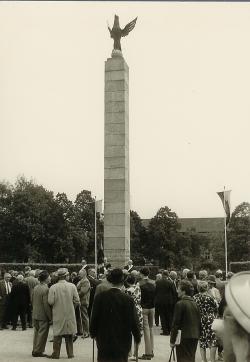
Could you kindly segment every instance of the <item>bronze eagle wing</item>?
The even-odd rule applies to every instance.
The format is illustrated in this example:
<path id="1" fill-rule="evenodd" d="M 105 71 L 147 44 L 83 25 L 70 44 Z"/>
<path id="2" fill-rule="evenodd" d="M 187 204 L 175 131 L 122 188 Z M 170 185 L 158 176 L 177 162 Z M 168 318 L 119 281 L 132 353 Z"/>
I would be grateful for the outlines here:
<path id="1" fill-rule="evenodd" d="M 130 31 L 131 32 L 134 28 L 136 24 L 137 18 L 136 16 L 136 18 L 127 24 L 124 28 L 123 30 L 122 28 L 121 36 L 124 37 L 128 35 Z"/>

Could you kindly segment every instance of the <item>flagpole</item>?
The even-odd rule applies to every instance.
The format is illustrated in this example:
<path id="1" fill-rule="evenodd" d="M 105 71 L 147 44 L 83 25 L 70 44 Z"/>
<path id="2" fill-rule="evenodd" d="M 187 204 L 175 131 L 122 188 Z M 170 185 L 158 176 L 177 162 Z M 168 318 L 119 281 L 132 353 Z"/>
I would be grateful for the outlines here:
<path id="1" fill-rule="evenodd" d="M 97 232 L 96 228 L 97 230 L 96 215 L 96 196 L 95 199 L 95 269 L 97 274 Z"/>
<path id="2" fill-rule="evenodd" d="M 224 202 L 223 200 L 225 213 L 224 222 L 224 231 L 225 247 L 225 270 L 227 276 L 228 268 L 227 251 L 227 230 L 226 219 L 227 217 L 225 205 L 225 185 L 224 188 Z"/>

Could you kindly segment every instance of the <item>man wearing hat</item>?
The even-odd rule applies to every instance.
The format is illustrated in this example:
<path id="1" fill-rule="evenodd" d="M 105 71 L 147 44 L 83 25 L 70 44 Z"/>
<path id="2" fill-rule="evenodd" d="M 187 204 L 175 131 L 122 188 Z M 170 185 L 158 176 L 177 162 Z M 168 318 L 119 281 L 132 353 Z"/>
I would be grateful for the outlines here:
<path id="1" fill-rule="evenodd" d="M 33 346 L 32 357 L 41 357 L 46 356 L 44 352 L 47 340 L 49 329 L 49 324 L 52 318 L 51 309 L 48 303 L 48 294 L 49 290 L 48 285 L 50 282 L 50 277 L 48 271 L 41 271 L 38 277 L 40 283 L 34 287 L 32 295 L 33 317 L 34 336 L 33 341 Z"/>
<path id="2" fill-rule="evenodd" d="M 111 288 L 95 296 L 92 312 L 90 326 L 90 331 L 91 337 L 96 339 L 98 353 L 97 362 L 127 362 L 132 340 L 132 335 L 134 336 L 135 342 L 139 344 L 141 339 L 140 332 L 139 322 L 133 299 L 121 291 L 122 286 L 123 288 L 124 276 L 122 270 L 118 268 L 111 271 L 107 278 L 111 284 Z"/>
<path id="3" fill-rule="evenodd" d="M 49 358 L 55 359 L 59 359 L 62 340 L 62 336 L 65 338 L 66 348 L 68 358 L 73 358 L 73 335 L 76 335 L 77 329 L 75 314 L 75 306 L 80 304 L 80 302 L 76 286 L 72 283 L 69 283 L 66 279 L 67 275 L 69 274 L 67 268 L 61 268 L 57 270 L 58 279 L 59 279 L 57 283 L 51 286 L 49 290 L 48 299 L 49 304 L 52 306 L 53 326 L 53 333 L 54 337 L 53 344 L 53 353 Z"/>
<path id="4" fill-rule="evenodd" d="M 216 287 L 216 280 L 215 275 L 209 275 L 207 279 L 208 285 L 208 294 L 211 295 L 217 302 L 218 304 L 218 306 L 221 301 L 221 296 L 220 292 Z"/>

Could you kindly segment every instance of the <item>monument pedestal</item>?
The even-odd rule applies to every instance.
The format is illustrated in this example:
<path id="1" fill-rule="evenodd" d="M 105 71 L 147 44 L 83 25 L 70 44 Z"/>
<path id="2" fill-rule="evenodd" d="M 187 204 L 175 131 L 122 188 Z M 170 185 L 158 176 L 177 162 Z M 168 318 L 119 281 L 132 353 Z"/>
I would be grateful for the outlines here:
<path id="1" fill-rule="evenodd" d="M 121 53 L 112 53 L 112 58 L 108 58 L 105 64 L 105 128 L 104 161 L 104 253 L 113 267 L 122 267 L 126 264 L 130 257 L 130 200 L 129 177 L 129 69 Z"/>

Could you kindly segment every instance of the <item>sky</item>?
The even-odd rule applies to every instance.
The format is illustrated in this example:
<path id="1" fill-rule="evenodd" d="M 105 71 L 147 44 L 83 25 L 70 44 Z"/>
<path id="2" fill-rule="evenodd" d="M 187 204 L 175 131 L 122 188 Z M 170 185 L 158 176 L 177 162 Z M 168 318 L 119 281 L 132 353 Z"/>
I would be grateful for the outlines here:
<path id="1" fill-rule="evenodd" d="M 122 42 L 123 55 L 129 67 L 130 77 L 129 89 L 130 95 L 130 195 L 131 209 L 137 211 L 141 218 L 152 218 L 161 206 L 168 206 L 180 217 L 223 217 L 224 213 L 217 191 L 231 189 L 231 210 L 243 201 L 250 202 L 250 169 L 249 165 L 250 117 L 250 3 L 176 2 L 3 2 L 0 6 L 0 178 L 13 184 L 20 174 L 55 192 L 65 192 L 72 201 L 82 189 L 90 190 L 99 200 L 104 198 L 104 61 L 111 56 L 113 44 L 107 28 L 107 21 L 112 27 L 114 14 L 119 15 L 121 28 L 138 15 L 136 27 Z"/>

